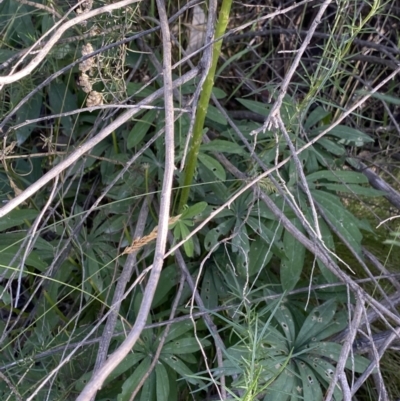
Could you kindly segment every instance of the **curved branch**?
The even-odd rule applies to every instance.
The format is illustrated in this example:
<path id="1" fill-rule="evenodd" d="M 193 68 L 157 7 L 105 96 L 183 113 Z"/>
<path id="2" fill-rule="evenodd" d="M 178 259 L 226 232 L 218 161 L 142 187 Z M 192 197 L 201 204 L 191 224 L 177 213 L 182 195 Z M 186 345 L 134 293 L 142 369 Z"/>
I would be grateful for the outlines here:
<path id="1" fill-rule="evenodd" d="M 95 136 L 80 146 L 65 159 L 33 184 L 27 188 L 19 195 L 10 201 L 0 209 L 0 218 L 4 216 L 14 209 L 38 191 L 50 181 L 80 158 L 83 155 L 104 139 L 120 126 L 140 111 L 140 106 L 147 105 L 162 96 L 164 92 L 164 88 L 161 88 L 146 98 L 138 104 L 138 108 L 128 110 L 115 119 L 112 123 L 101 131 Z M 183 76 L 174 81 L 174 87 L 178 87 L 198 75 L 199 69 L 195 68 L 187 73 Z"/>
<path id="2" fill-rule="evenodd" d="M 164 83 L 165 119 L 165 169 L 161 196 L 158 231 L 153 266 L 143 297 L 136 321 L 131 331 L 128 336 L 118 349 L 113 353 L 104 365 L 92 377 L 79 396 L 76 401 L 86 401 L 91 400 L 94 395 L 103 384 L 106 379 L 115 368 L 130 351 L 138 339 L 145 326 L 154 296 L 161 272 L 165 255 L 166 242 L 167 238 L 169 215 L 174 168 L 174 117 L 173 92 L 171 46 L 170 34 L 164 0 L 157 0 L 157 5 L 163 38 L 163 61 Z"/>
<path id="3" fill-rule="evenodd" d="M 356 165 L 352 163 L 351 164 L 353 168 L 362 173 L 366 176 L 369 182 L 372 187 L 383 192 L 386 199 L 394 206 L 400 210 L 400 193 L 397 191 L 378 175 L 375 173 L 363 163 L 359 161 L 355 161 Z"/>
<path id="4" fill-rule="evenodd" d="M 95 16 L 121 8 L 125 7 L 133 3 L 139 2 L 141 0 L 124 0 L 119 2 L 107 5 L 80 15 L 66 22 L 57 29 L 51 38 L 27 66 L 14 74 L 6 76 L 0 76 L 0 86 L 3 85 L 15 82 L 29 75 L 43 60 L 64 32 L 66 32 L 69 28 Z M 35 45 L 31 46 L 33 50 Z"/>

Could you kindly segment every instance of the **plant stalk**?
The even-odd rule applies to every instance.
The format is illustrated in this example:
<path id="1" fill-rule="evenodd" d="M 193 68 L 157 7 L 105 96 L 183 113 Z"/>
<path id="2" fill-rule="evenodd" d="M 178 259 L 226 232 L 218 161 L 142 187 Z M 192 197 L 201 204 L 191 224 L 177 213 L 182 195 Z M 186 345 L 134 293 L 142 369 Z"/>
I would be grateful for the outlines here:
<path id="1" fill-rule="evenodd" d="M 184 170 L 184 181 L 179 204 L 178 211 L 181 212 L 189 200 L 190 188 L 194 175 L 197 164 L 199 149 L 202 142 L 203 131 L 205 119 L 212 91 L 216 69 L 222 45 L 222 39 L 215 41 L 213 48 L 213 53 L 211 66 L 203 86 L 198 105 L 193 131 L 193 136 L 188 155 L 188 161 Z M 215 33 L 215 38 L 220 38 L 225 33 L 229 18 L 232 0 L 223 0 L 220 11 Z"/>

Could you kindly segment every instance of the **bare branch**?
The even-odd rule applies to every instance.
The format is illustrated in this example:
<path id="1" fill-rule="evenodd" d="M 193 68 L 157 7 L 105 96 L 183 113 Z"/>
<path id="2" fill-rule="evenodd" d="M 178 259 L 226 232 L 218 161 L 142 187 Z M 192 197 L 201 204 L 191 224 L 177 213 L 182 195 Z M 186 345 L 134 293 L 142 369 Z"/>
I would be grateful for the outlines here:
<path id="1" fill-rule="evenodd" d="M 157 0 L 157 5 L 160 18 L 160 23 L 163 36 L 163 60 L 164 82 L 165 120 L 165 170 L 161 196 L 158 231 L 153 267 L 143 296 L 143 300 L 134 325 L 128 336 L 120 346 L 110 357 L 105 364 L 91 379 L 78 397 L 76 401 L 86 401 L 91 399 L 104 382 L 109 375 L 128 353 L 132 348 L 136 342 L 145 326 L 146 321 L 160 276 L 164 258 L 168 229 L 168 225 L 174 167 L 174 119 L 173 96 L 173 87 L 171 63 L 171 42 L 167 16 L 164 0 Z"/>
<path id="2" fill-rule="evenodd" d="M 44 59 L 61 36 L 65 32 L 70 28 L 88 19 L 106 12 L 108 12 L 125 7 L 141 0 L 124 0 L 119 2 L 107 5 L 80 15 L 66 22 L 57 29 L 52 37 L 26 67 L 14 74 L 6 76 L 0 76 L 0 89 L 3 85 L 15 82 L 29 75 Z M 39 44 L 41 39 L 37 40 Z M 35 48 L 34 44 L 31 49 Z"/>
<path id="3" fill-rule="evenodd" d="M 140 111 L 140 107 L 125 112 L 115 119 L 112 123 L 97 134 L 97 135 L 81 145 L 64 160 L 44 175 L 32 185 L 27 188 L 19 195 L 8 202 L 4 207 L 0 208 L 0 217 L 2 217 L 14 209 L 38 191 L 46 184 L 53 179 L 63 171 L 70 166 L 83 155 L 109 135 L 116 129 Z M 174 87 L 178 87 L 191 79 L 197 75 L 199 70 L 197 68 L 190 71 L 174 82 Z M 138 106 L 148 104 L 161 97 L 165 90 L 161 88 L 150 95 L 138 104 Z"/>

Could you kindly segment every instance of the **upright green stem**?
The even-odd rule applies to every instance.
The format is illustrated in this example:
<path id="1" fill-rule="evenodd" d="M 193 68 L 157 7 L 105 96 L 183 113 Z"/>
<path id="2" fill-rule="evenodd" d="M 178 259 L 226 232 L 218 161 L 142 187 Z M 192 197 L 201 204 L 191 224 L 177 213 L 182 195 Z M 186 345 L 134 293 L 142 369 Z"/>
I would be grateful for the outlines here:
<path id="1" fill-rule="evenodd" d="M 193 131 L 193 136 L 187 159 L 187 163 L 184 170 L 184 178 L 183 187 L 180 198 L 178 211 L 182 211 L 183 207 L 187 204 L 190 192 L 190 185 L 191 185 L 197 164 L 197 159 L 202 139 L 204 123 L 214 83 L 214 78 L 222 44 L 222 39 L 214 43 L 213 48 L 212 64 L 209 71 L 203 86 L 198 105 Z M 223 0 L 220 11 L 215 33 L 215 38 L 220 38 L 225 32 L 228 23 L 232 0 Z"/>

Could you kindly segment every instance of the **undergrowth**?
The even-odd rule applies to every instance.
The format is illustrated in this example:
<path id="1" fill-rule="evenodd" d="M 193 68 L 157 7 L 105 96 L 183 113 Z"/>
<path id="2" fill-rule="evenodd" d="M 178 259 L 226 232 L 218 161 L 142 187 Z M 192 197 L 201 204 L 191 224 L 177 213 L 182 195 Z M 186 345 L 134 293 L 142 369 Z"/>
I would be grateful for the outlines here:
<path id="1" fill-rule="evenodd" d="M 0 129 L 3 139 L 0 173 L 0 313 L 0 392 L 2 400 L 195 400 L 232 398 L 239 400 L 370 400 L 399 398 L 398 354 L 386 344 L 378 368 L 372 345 L 367 353 L 358 354 L 355 342 L 400 326 L 397 308 L 388 303 L 398 304 L 398 242 L 382 245 L 388 239 L 396 240 L 397 221 L 382 222 L 398 213 L 383 198 L 387 193 L 372 187 L 364 171 L 370 168 L 395 189 L 399 187 L 397 178 L 399 97 L 397 29 L 400 10 L 395 2 L 344 0 L 336 2 L 223 2 L 171 1 L 165 4 L 170 32 L 163 22 L 163 1 L 125 2 L 86 1 L 0 1 Z M 41 51 L 62 24 L 104 7 L 114 7 L 69 27 L 32 71 L 13 81 Z M 165 86 L 168 73 L 164 43 L 167 33 L 171 40 L 172 89 Z M 94 385 L 115 355 L 122 355 L 99 384 Z M 376 364 L 364 382 L 360 378 L 371 362 Z M 371 321 L 366 318 L 371 310 L 379 310 L 380 318 Z M 169 216 L 160 213 L 166 198 L 170 201 Z M 165 178 L 172 167 L 174 181 L 169 189 Z M 165 108 L 166 100 L 173 98 L 173 115 Z M 125 342 L 134 337 L 130 347 L 123 349 Z M 368 250 L 379 262 L 365 257 Z M 140 320 L 146 328 L 136 332 Z M 158 251 L 165 239 L 166 251 Z M 142 314 L 147 302 L 150 312 Z"/>

